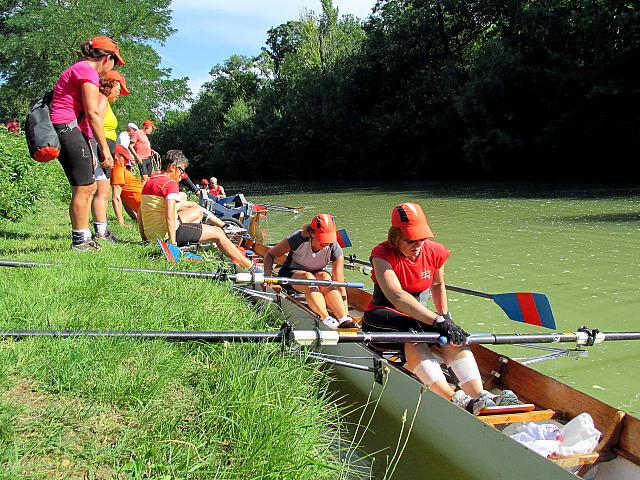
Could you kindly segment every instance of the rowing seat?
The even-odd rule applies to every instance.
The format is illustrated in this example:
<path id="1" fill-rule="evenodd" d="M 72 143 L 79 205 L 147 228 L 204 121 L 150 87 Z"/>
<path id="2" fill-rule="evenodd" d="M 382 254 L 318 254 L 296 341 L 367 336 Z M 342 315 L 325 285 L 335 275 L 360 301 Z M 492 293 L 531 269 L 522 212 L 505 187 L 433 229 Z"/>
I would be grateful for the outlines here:
<path id="1" fill-rule="evenodd" d="M 552 410 L 535 410 L 535 404 L 522 404 L 507 406 L 488 407 L 481 410 L 479 414 L 478 418 L 484 422 L 495 427 L 497 425 L 504 425 L 512 423 L 549 420 L 556 416 L 556 412 Z"/>

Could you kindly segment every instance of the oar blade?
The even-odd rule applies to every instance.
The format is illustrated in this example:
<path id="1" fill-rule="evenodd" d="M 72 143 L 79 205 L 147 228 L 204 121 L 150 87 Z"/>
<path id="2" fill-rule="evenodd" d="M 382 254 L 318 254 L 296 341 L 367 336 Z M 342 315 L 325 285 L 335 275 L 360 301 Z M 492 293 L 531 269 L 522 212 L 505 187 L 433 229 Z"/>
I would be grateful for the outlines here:
<path id="1" fill-rule="evenodd" d="M 510 319 L 524 323 L 543 327 L 551 329 L 557 329 L 548 298 L 544 294 L 524 292 L 519 293 L 510 293 L 494 294 L 492 297 L 495 302 L 506 314 Z"/>
<path id="2" fill-rule="evenodd" d="M 184 260 L 189 261 L 202 261 L 205 259 L 198 255 L 194 254 L 190 252 L 183 252 L 176 246 L 160 240 L 158 238 L 157 242 L 166 258 L 170 263 L 176 263 Z"/>
<path id="3" fill-rule="evenodd" d="M 340 246 L 340 247 L 344 248 L 351 247 L 352 243 L 346 230 L 344 228 L 337 231 L 337 241 Z"/>

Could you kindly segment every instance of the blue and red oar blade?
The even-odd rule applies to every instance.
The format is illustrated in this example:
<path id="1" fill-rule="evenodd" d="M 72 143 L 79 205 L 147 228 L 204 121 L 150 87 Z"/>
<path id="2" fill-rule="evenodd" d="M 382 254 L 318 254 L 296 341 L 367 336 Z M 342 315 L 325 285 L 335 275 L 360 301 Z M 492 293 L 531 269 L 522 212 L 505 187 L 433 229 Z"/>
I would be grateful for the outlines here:
<path id="1" fill-rule="evenodd" d="M 159 239 L 158 238 L 157 242 L 166 258 L 170 263 L 176 263 L 181 261 L 182 253 L 177 246 L 172 245 Z"/>
<path id="2" fill-rule="evenodd" d="M 548 299 L 544 294 L 524 292 L 526 293 L 505 293 L 492 295 L 493 300 L 498 304 L 510 319 L 524 323 L 543 327 L 551 329 L 556 329 L 556 325 Z"/>
<path id="3" fill-rule="evenodd" d="M 346 230 L 344 228 L 337 231 L 337 241 L 341 248 L 352 247 L 352 243 Z"/>
<path id="4" fill-rule="evenodd" d="M 191 261 L 200 262 L 204 261 L 204 257 L 195 254 L 190 252 L 182 252 L 182 256 L 181 260 L 186 261 Z"/>
<path id="5" fill-rule="evenodd" d="M 170 263 L 176 263 L 182 261 L 204 261 L 204 257 L 188 252 L 183 252 L 176 246 L 160 240 L 158 238 L 157 242 L 166 258 Z"/>

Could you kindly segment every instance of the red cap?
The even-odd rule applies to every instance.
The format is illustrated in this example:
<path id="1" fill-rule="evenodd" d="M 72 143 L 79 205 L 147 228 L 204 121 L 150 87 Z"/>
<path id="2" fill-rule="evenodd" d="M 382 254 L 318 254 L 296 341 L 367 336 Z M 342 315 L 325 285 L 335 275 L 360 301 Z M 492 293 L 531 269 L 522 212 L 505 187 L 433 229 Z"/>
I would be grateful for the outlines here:
<path id="1" fill-rule="evenodd" d="M 115 148 L 114 154 L 122 155 L 126 160 L 132 160 L 132 157 L 131 152 L 122 145 L 118 144 Z"/>
<path id="2" fill-rule="evenodd" d="M 123 77 L 121 73 L 115 70 L 112 70 L 103 75 L 107 78 L 118 81 L 120 83 L 121 89 L 121 94 L 126 97 L 130 93 L 127 87 L 125 78 Z"/>
<path id="3" fill-rule="evenodd" d="M 106 36 L 100 36 L 94 37 L 91 41 L 91 47 L 95 49 L 99 49 L 109 51 L 113 53 L 117 58 L 116 65 L 124 65 L 125 63 L 121 56 L 119 48 L 115 42 L 110 38 Z"/>
<path id="4" fill-rule="evenodd" d="M 207 179 L 205 178 L 203 178 L 200 183 L 202 184 L 200 185 L 209 185 L 209 183 Z"/>
<path id="5" fill-rule="evenodd" d="M 150 120 L 146 119 L 148 120 L 144 120 L 143 125 L 143 127 L 151 126 L 153 129 L 157 128 L 154 123 Z"/>
<path id="6" fill-rule="evenodd" d="M 415 240 L 428 238 L 432 238 L 434 235 L 428 224 L 422 208 L 419 204 L 407 202 L 394 207 L 392 214 L 392 226 L 401 228 L 400 229 L 407 240 Z"/>
<path id="7" fill-rule="evenodd" d="M 313 218 L 310 224 L 314 237 L 317 238 L 320 243 L 325 243 L 336 242 L 337 237 L 336 232 L 336 224 L 334 218 L 328 214 L 319 214 Z"/>

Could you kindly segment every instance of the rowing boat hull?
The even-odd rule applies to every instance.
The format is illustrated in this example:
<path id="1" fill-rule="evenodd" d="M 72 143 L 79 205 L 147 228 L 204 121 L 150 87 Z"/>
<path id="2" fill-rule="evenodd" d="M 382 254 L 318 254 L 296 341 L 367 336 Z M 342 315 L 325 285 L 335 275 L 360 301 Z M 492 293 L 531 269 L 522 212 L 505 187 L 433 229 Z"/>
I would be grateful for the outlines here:
<path id="1" fill-rule="evenodd" d="M 373 401 L 379 399 L 380 407 L 399 422 L 405 411 L 408 425 L 416 414 L 411 436 L 446 458 L 472 479 L 513 479 L 515 475 L 520 480 L 576 479 L 575 475 L 549 461 L 503 434 L 495 428 L 429 391 L 424 389 L 420 382 L 400 368 L 383 360 L 386 373 L 382 384 L 375 383 L 373 373 L 336 365 L 336 375 L 352 384 L 354 388 L 366 396 L 371 392 Z M 615 419 L 620 420 L 617 410 L 514 361 L 504 364 L 498 354 L 482 346 L 473 346 L 473 350 L 485 379 L 498 365 L 505 365 L 499 387 L 513 389 L 521 396 L 541 407 L 561 410 L 570 418 L 585 410 L 591 413 L 598 428 L 606 435 L 608 430 L 615 430 L 610 441 L 616 441 L 619 447 L 608 449 L 619 454 L 612 460 L 598 465 L 586 474 L 587 478 L 602 480 L 628 480 L 640 478 L 637 454 L 640 424 L 635 417 L 624 416 L 624 420 L 614 425 Z M 323 328 L 318 319 L 302 302 L 282 294 L 281 308 L 294 328 L 304 329 Z M 322 346 L 321 351 L 325 354 L 362 358 L 357 362 L 371 367 L 381 357 L 364 345 L 347 343 L 334 346 Z M 550 399 L 557 394 L 563 403 L 558 409 L 558 402 Z M 634 462 L 625 459 L 622 455 L 632 458 Z M 390 446 L 394 449 L 396 438 Z M 626 439 L 620 433 L 626 431 Z M 427 470 L 425 478 L 430 477 Z"/>

